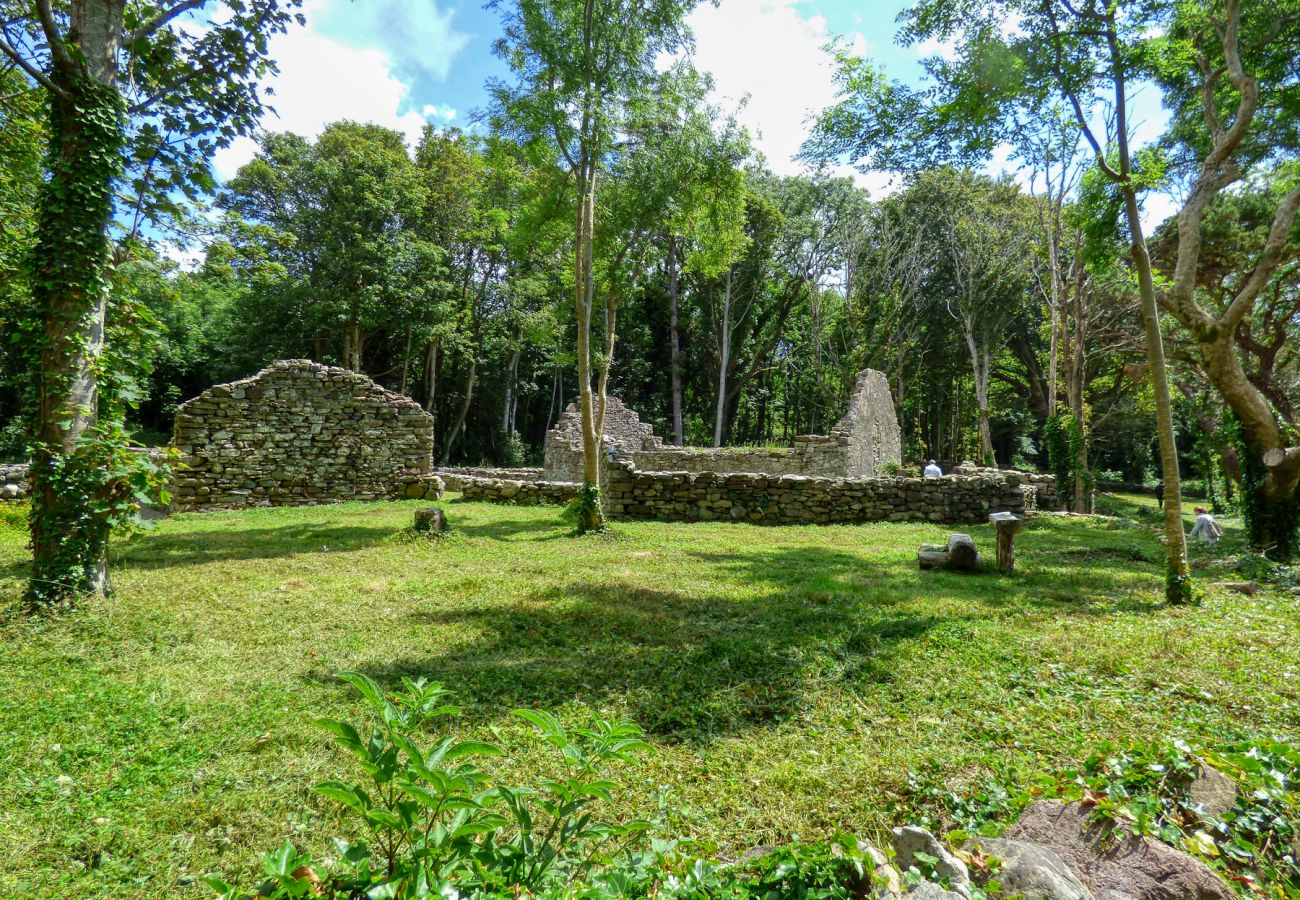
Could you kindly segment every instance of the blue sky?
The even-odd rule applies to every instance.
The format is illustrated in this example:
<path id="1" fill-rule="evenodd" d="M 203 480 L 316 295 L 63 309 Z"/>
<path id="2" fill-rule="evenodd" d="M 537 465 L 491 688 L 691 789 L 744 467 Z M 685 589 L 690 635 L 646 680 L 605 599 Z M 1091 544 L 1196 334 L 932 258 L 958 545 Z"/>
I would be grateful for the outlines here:
<path id="1" fill-rule="evenodd" d="M 307 28 L 276 38 L 271 51 L 282 71 L 271 83 L 277 115 L 264 120 L 264 128 L 314 135 L 327 123 L 342 117 L 375 121 L 416 135 L 424 122 L 468 126 L 472 111 L 486 104 L 485 80 L 504 71 L 490 49 L 499 32 L 499 16 L 476 0 L 306 0 Z M 807 131 L 807 117 L 833 100 L 830 61 L 823 47 L 834 38 L 843 38 L 869 54 L 893 76 L 913 80 L 921 75 L 918 51 L 894 45 L 895 20 L 904 0 L 723 0 L 718 6 L 703 5 L 690 17 L 697 39 L 696 64 L 715 75 L 720 100 L 730 107 L 749 96 L 741 115 L 775 170 L 796 171 L 791 158 Z M 226 178 L 252 153 L 250 143 L 243 142 L 217 158 L 217 173 Z"/>
<path id="2" fill-rule="evenodd" d="M 263 127 L 314 136 L 329 122 L 344 118 L 375 122 L 401 130 L 414 140 L 425 123 L 468 126 L 472 112 L 486 104 L 485 80 L 504 71 L 490 49 L 499 32 L 499 16 L 476 0 L 305 0 L 306 27 L 276 38 L 270 49 L 282 72 L 270 83 L 277 115 L 264 118 Z M 834 101 L 831 61 L 824 48 L 833 38 L 846 41 L 892 77 L 915 83 L 923 77 L 922 57 L 945 51 L 941 46 L 900 47 L 895 43 L 896 19 L 907 0 L 721 0 L 717 5 L 701 4 L 689 19 L 696 36 L 696 66 L 714 75 L 719 102 L 731 108 L 748 98 L 740 114 L 774 171 L 789 175 L 801 169 L 792 159 L 807 133 L 809 118 Z M 252 141 L 245 139 L 218 155 L 214 165 L 220 178 L 228 177 L 253 153 Z M 1153 90 L 1137 101 L 1144 137 L 1158 132 L 1164 121 Z M 889 191 L 893 180 L 882 173 L 855 176 L 876 196 Z M 1165 201 L 1155 199 L 1148 214 L 1162 214 Z M 1005 157 L 990 168 L 1005 168 Z"/>

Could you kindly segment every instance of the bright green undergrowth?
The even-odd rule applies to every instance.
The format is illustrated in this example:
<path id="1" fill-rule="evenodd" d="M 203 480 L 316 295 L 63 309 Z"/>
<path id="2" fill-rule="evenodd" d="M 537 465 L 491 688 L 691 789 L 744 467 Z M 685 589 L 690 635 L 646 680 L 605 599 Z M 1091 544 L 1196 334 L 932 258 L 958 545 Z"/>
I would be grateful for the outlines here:
<path id="1" fill-rule="evenodd" d="M 1113 501 L 1114 522 L 1040 516 L 1017 540 L 1019 573 L 1011 577 L 916 571 L 915 548 L 944 537 L 940 527 L 907 524 L 793 528 L 617 522 L 610 534 L 574 539 L 557 509 L 446 503 L 455 533 L 437 542 L 404 534 L 416 504 L 371 504 L 182 516 L 114 546 L 114 599 L 58 619 L 30 623 L 11 613 L 5 624 L 0 707 L 0 896 L 171 896 L 211 871 L 246 882 L 258 876 L 262 854 L 286 840 L 317 857 L 329 856 L 347 817 L 312 787 L 346 772 L 350 763 L 314 720 L 362 718 L 356 694 L 332 676 L 348 669 L 395 688 L 406 677 L 437 680 L 455 693 L 460 738 L 490 741 L 504 752 L 481 762 L 494 781 L 532 785 L 557 773 L 518 709 L 546 709 L 571 728 L 597 714 L 636 722 L 655 749 L 634 765 L 614 765 L 610 822 L 650 818 L 700 856 L 727 858 L 753 847 L 853 833 L 871 839 L 904 819 L 944 830 L 1010 814 L 1018 802 L 1014 786 L 1040 785 L 1045 774 L 1079 769 L 1100 745 L 1150 741 L 1224 747 L 1268 737 L 1294 741 L 1300 719 L 1300 600 L 1281 587 L 1248 597 L 1211 588 L 1200 605 L 1173 609 L 1160 604 L 1163 564 L 1153 519 L 1136 499 Z M 1196 549 L 1202 582 L 1240 577 L 1257 564 L 1245 556 L 1231 523 L 1224 546 Z M 0 595 L 15 609 L 26 569 L 23 533 L 7 521 L 0 525 Z M 990 554 L 992 535 L 982 526 L 971 533 Z"/>

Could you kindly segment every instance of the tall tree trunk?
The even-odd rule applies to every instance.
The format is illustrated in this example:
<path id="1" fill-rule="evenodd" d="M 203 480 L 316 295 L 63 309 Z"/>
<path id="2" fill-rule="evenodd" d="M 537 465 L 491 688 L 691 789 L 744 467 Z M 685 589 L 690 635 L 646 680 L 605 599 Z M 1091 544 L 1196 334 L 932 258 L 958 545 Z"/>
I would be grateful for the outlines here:
<path id="1" fill-rule="evenodd" d="M 413 336 L 412 332 L 408 329 L 406 336 L 401 369 L 399 393 L 406 396 L 412 350 Z"/>
<path id="2" fill-rule="evenodd" d="M 345 368 L 358 373 L 362 371 L 361 365 L 364 340 L 360 326 L 354 318 L 345 325 L 344 334 L 343 363 Z"/>
<path id="3" fill-rule="evenodd" d="M 471 355 L 467 374 L 465 394 L 455 422 L 445 441 L 443 453 L 443 466 L 449 465 L 455 445 L 463 430 L 468 412 L 471 407 L 477 376 L 477 359 Z"/>
<path id="4" fill-rule="evenodd" d="M 981 460 L 981 465 L 995 465 L 996 460 L 991 437 L 989 391 L 991 372 L 991 351 L 986 347 L 980 347 L 977 341 L 974 322 L 968 317 L 964 317 L 962 321 L 964 335 L 971 360 L 977 404 L 977 418 Z"/>
<path id="5" fill-rule="evenodd" d="M 1109 12 L 1107 36 L 1116 98 L 1116 147 L 1118 156 L 1120 183 L 1131 240 L 1130 253 L 1138 277 L 1141 306 L 1152 385 L 1156 403 L 1156 416 L 1164 483 L 1164 517 L 1168 559 L 1165 599 L 1174 604 L 1192 600 L 1192 590 L 1181 504 L 1181 482 L 1165 354 L 1160 327 L 1159 310 L 1151 262 L 1144 235 L 1130 157 L 1125 68 L 1127 64 L 1120 54 L 1114 12 Z"/>
<path id="6" fill-rule="evenodd" d="M 1131 253 L 1138 276 L 1142 315 L 1145 332 L 1151 380 L 1156 403 L 1156 417 L 1164 484 L 1164 518 L 1168 557 L 1166 596 L 1170 602 L 1181 603 L 1191 599 L 1190 573 L 1181 504 L 1181 481 L 1166 363 L 1159 320 L 1159 314 L 1151 265 L 1142 231 L 1139 206 L 1133 189 L 1127 186 L 1124 191 L 1126 210 L 1132 236 Z"/>
<path id="7" fill-rule="evenodd" d="M 116 486 L 104 483 L 102 461 L 95 461 L 94 432 L 98 425 L 100 359 L 103 354 L 108 291 L 109 227 L 113 204 L 112 183 L 122 172 L 124 105 L 117 88 L 117 59 L 123 12 L 122 0 L 79 0 L 71 5 L 67 45 L 52 48 L 51 80 L 60 92 L 50 94 L 47 163 L 49 175 L 40 194 L 33 299 L 44 321 L 40 352 L 31 473 L 33 504 L 30 520 L 33 567 L 27 595 L 32 604 L 58 603 L 84 595 L 104 595 L 108 586 L 107 551 L 110 525 L 98 508 Z"/>
<path id="8" fill-rule="evenodd" d="M 1074 491 L 1074 512 L 1082 514 L 1092 512 L 1087 483 L 1088 455 L 1088 427 L 1085 421 L 1084 387 L 1086 359 L 1085 346 L 1086 318 L 1081 296 L 1080 284 L 1076 286 L 1073 302 L 1074 333 L 1071 350 L 1070 374 L 1067 387 L 1072 415 L 1079 435 L 1074 463 L 1075 476 Z"/>
<path id="9" fill-rule="evenodd" d="M 676 246 L 675 237 L 670 236 L 668 248 L 668 287 L 670 307 L 670 331 L 671 353 L 670 361 L 672 413 L 674 444 L 680 447 L 684 442 L 681 351 L 679 328 L 679 285 Z"/>
<path id="10" fill-rule="evenodd" d="M 578 190 L 579 200 L 575 247 L 575 292 L 577 323 L 579 405 L 584 457 L 584 496 L 580 505 L 579 531 L 584 532 L 601 530 L 605 525 L 600 495 L 600 471 L 602 456 L 593 401 L 590 340 L 591 334 L 591 316 L 594 293 L 593 274 L 593 243 L 595 186 L 595 167 L 585 147 L 580 158 Z"/>
<path id="11" fill-rule="evenodd" d="M 513 429 L 512 425 L 513 391 L 521 351 L 519 347 L 515 347 L 512 352 L 507 369 L 503 409 L 502 428 L 503 434 L 508 436 Z"/>
<path id="12" fill-rule="evenodd" d="M 722 446 L 727 392 L 727 376 L 730 363 L 730 347 L 731 335 L 730 316 L 732 289 L 732 271 L 728 268 L 725 284 L 722 327 L 720 334 L 718 384 L 715 412 L 715 421 L 713 447 L 717 448 Z"/>
<path id="13" fill-rule="evenodd" d="M 435 338 L 427 342 L 424 376 L 425 394 L 425 409 L 434 420 L 433 439 L 434 454 L 436 457 L 438 419 L 436 410 L 437 394 L 437 382 L 439 359 L 439 343 Z"/>

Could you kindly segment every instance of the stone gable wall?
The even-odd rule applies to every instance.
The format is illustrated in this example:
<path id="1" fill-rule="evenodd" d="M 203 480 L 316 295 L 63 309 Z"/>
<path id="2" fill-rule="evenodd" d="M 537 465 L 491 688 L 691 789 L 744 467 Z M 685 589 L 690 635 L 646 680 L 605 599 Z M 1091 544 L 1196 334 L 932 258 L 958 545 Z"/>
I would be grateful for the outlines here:
<path id="1" fill-rule="evenodd" d="M 849 439 L 846 444 L 844 475 L 851 477 L 872 477 L 884 475 L 887 464 L 901 465 L 902 459 L 901 431 L 898 425 L 891 393 L 886 376 L 877 370 L 865 369 L 858 376 L 845 414 L 832 430 L 833 435 L 848 435 Z"/>
<path id="2" fill-rule="evenodd" d="M 423 497 L 435 489 L 436 476 L 431 475 L 433 420 L 416 402 L 383 388 L 361 374 L 304 360 L 283 360 L 241 381 L 214 386 L 178 409 L 173 443 L 183 456 L 175 476 L 174 499 L 177 509 L 202 509 L 265 505 L 296 505 L 347 500 L 368 500 L 399 496 Z"/>
<path id="3" fill-rule="evenodd" d="M 584 480 L 583 447 L 580 413 L 576 403 L 571 403 L 551 430 L 546 433 L 544 445 L 544 476 L 546 480 L 580 483 Z M 606 400 L 603 434 L 605 446 L 626 452 L 657 449 L 663 446 L 659 438 L 654 435 L 652 426 L 641 422 L 637 413 L 624 405 L 618 398 L 610 396 Z"/>

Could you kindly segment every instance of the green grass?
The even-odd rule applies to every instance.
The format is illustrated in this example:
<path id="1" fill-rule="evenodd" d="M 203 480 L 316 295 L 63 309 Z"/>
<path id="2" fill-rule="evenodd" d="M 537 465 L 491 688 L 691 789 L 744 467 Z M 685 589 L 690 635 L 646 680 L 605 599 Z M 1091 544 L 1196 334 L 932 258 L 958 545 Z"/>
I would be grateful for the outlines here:
<path id="1" fill-rule="evenodd" d="M 1077 763 L 1097 742 L 1295 733 L 1300 722 L 1300 599 L 1279 589 L 1248 597 L 1211 590 L 1197 607 L 1161 605 L 1162 553 L 1144 497 L 1112 500 L 1132 524 L 1040 516 L 1017 540 L 1019 573 L 1012 577 L 917 571 L 916 545 L 942 540 L 946 530 L 924 524 L 769 528 L 729 524 L 619 523 L 611 535 L 572 539 L 557 510 L 448 502 L 455 535 L 436 544 L 401 536 L 416 504 L 363 504 L 181 516 L 114 547 L 114 599 L 57 619 L 31 622 L 15 613 L 25 567 L 24 536 L 10 517 L 0 523 L 0 596 L 9 606 L 0 658 L 0 897 L 206 896 L 193 877 L 216 870 L 247 879 L 261 853 L 286 838 L 325 854 L 341 820 L 310 786 L 351 769 L 312 721 L 319 715 L 356 717 L 357 698 L 331 675 L 352 668 L 393 684 L 403 675 L 423 675 L 451 686 L 464 710 L 459 730 L 503 743 L 502 776 L 531 782 L 553 764 L 510 709 L 541 706 L 575 723 L 591 708 L 636 719 L 658 748 L 645 764 L 620 772 L 619 815 L 652 815 L 666 803 L 673 828 L 719 854 L 847 829 L 870 835 L 903 819 L 944 822 L 944 794 L 978 792 L 991 781 L 1016 784 Z M 1228 539 L 1198 576 L 1224 579 L 1238 539 L 1231 519 Z M 991 553 L 990 529 L 973 529 L 977 543 Z"/>

